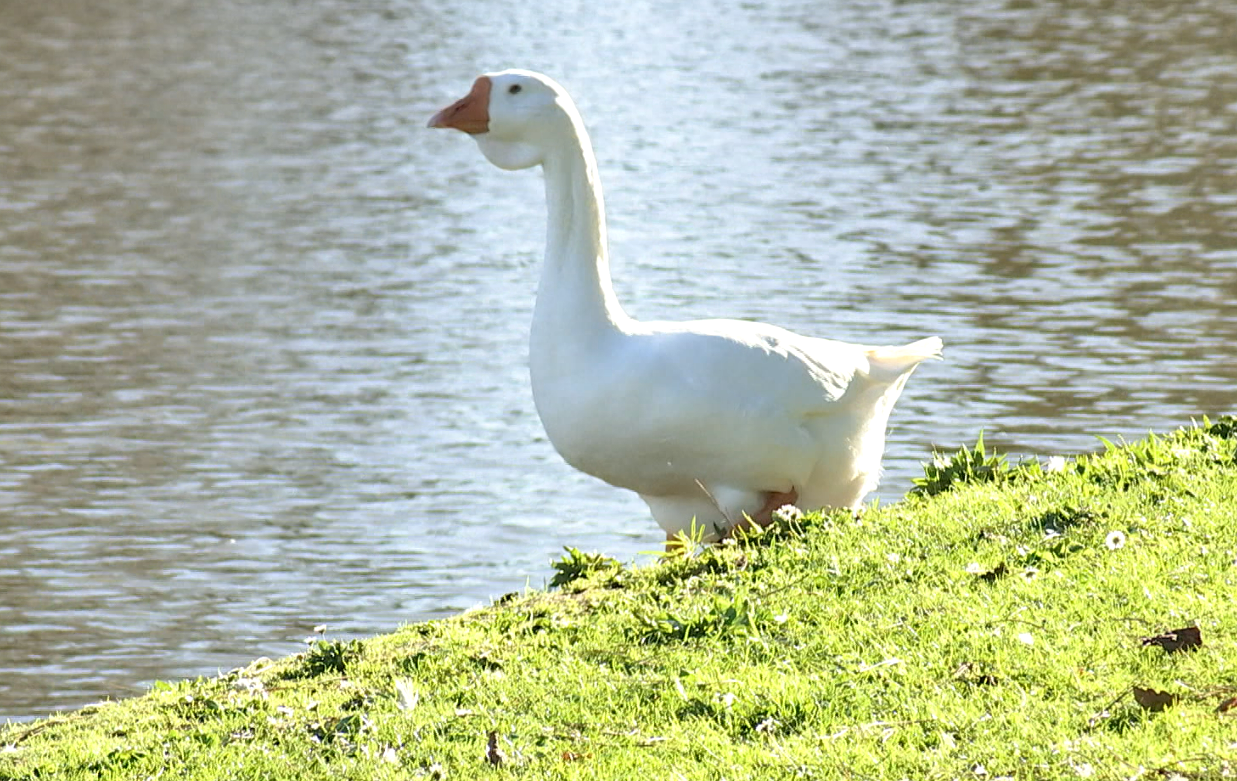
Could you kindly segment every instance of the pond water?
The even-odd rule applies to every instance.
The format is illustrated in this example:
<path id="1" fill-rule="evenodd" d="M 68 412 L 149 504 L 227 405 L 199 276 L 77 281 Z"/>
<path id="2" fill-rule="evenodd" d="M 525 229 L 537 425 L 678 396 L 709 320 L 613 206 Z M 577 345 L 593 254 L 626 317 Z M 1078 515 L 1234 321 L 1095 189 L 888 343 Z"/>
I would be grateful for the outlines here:
<path id="1" fill-rule="evenodd" d="M 571 89 L 592 131 L 607 192 L 616 287 L 630 314 L 643 318 L 752 317 L 821 336 L 891 344 L 939 333 L 948 359 L 919 369 L 894 415 L 881 500 L 897 500 L 935 445 L 953 449 L 978 435 L 1014 455 L 1091 451 L 1095 435 L 1134 437 L 1233 409 L 1237 359 L 1237 9 L 1224 0 L 1169 5 L 1052 0 L 828 0 L 547 2 L 138 0 L 119 4 L 55 0 L 0 4 L 0 718 L 22 719 L 295 650 L 318 623 L 333 636 L 368 635 L 459 610 L 545 579 L 564 544 L 629 559 L 661 542 L 641 501 L 566 468 L 543 436 L 528 389 L 526 343 L 545 225 L 540 175 L 498 172 L 463 135 L 423 128 L 430 113 L 465 93 L 477 73 L 509 66 L 545 70 Z"/>

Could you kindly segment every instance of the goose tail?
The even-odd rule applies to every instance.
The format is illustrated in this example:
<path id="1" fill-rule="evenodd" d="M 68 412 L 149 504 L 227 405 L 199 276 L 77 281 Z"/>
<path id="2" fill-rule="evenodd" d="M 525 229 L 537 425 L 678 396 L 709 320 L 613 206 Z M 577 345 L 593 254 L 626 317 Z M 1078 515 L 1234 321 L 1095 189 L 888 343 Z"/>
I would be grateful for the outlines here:
<path id="1" fill-rule="evenodd" d="M 943 343 L 939 337 L 934 336 L 900 346 L 872 348 L 867 352 L 872 375 L 893 379 L 908 374 L 920 363 L 927 359 L 942 359 Z"/>

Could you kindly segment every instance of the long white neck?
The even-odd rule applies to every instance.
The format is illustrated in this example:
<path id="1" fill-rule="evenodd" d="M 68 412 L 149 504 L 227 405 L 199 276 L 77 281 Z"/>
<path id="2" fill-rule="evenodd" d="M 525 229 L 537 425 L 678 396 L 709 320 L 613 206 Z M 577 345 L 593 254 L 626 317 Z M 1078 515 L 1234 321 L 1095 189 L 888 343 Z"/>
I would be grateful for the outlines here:
<path id="1" fill-rule="evenodd" d="M 546 251 L 533 318 L 530 351 L 535 394 L 540 380 L 551 381 L 580 370 L 591 356 L 604 350 L 609 339 L 622 333 L 630 320 L 615 297 L 610 278 L 603 197 L 595 160 L 588 136 L 577 115 L 565 124 L 543 161 L 548 217 Z"/>

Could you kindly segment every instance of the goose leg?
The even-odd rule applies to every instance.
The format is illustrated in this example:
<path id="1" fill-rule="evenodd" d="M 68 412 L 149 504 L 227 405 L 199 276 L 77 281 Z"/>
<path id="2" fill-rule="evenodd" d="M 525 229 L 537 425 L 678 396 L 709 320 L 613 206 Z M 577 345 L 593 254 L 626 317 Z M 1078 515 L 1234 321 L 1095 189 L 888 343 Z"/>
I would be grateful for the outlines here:
<path id="1" fill-rule="evenodd" d="M 675 552 L 679 547 L 680 545 L 677 539 L 677 535 L 669 532 L 666 533 L 665 552 L 668 554 Z"/>
<path id="2" fill-rule="evenodd" d="M 768 494 L 765 504 L 754 514 L 745 514 L 743 518 L 730 529 L 726 536 L 732 536 L 736 530 L 747 530 L 756 526 L 761 527 L 767 527 L 773 523 L 773 513 L 784 505 L 793 504 L 798 500 L 798 492 L 793 486 L 789 492 L 772 492 Z"/>

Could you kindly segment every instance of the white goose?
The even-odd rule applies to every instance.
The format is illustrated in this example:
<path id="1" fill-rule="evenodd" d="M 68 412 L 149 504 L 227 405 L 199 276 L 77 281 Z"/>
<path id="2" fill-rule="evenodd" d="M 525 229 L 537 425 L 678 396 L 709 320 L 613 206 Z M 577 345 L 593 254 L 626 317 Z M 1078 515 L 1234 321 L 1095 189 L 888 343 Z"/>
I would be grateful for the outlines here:
<path id="1" fill-rule="evenodd" d="M 566 90 L 546 76 L 523 70 L 508 70 L 479 76 L 467 96 L 433 116 L 428 127 L 458 129 L 473 136 L 488 161 L 506 170 L 543 166 L 548 210 L 547 246 L 531 328 L 530 361 L 534 402 L 551 443 L 570 466 L 640 495 L 669 539 L 697 524 L 712 541 L 747 523 L 768 524 L 778 506 L 792 502 L 803 508 L 856 508 L 879 481 L 887 420 L 910 374 L 924 359 L 940 357 L 942 342 L 936 336 L 898 347 L 870 347 L 802 336 L 768 324 L 729 320 L 639 322 L 628 316 L 617 301 L 610 279 L 603 199 L 593 150 L 582 120 Z"/>

